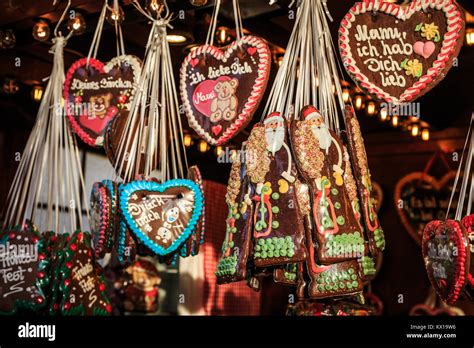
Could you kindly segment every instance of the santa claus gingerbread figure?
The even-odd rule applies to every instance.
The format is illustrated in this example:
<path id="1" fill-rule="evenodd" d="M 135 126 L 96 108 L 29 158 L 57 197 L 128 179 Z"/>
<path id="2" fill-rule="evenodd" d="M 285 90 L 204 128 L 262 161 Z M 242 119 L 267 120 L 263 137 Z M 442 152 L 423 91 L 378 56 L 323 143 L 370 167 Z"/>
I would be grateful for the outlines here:
<path id="1" fill-rule="evenodd" d="M 256 188 L 252 199 L 255 203 L 253 219 L 254 254 L 255 266 L 260 267 L 272 266 L 303 261 L 305 259 L 304 232 L 303 218 L 299 209 L 296 194 L 295 185 L 297 181 L 297 171 L 288 142 L 286 120 L 278 113 L 272 113 L 266 117 L 263 123 L 257 124 L 253 129 L 249 137 L 246 149 L 247 175 Z"/>
<path id="2" fill-rule="evenodd" d="M 328 129 L 323 117 L 315 107 L 307 106 L 302 109 L 300 120 L 294 121 L 292 129 L 292 142 L 298 166 L 310 187 L 312 194 L 312 211 L 315 231 L 318 244 L 318 260 L 323 264 L 328 264 L 360 258 L 366 254 L 366 245 L 356 209 L 358 204 L 357 188 L 352 173 L 348 153 L 336 133 Z"/>

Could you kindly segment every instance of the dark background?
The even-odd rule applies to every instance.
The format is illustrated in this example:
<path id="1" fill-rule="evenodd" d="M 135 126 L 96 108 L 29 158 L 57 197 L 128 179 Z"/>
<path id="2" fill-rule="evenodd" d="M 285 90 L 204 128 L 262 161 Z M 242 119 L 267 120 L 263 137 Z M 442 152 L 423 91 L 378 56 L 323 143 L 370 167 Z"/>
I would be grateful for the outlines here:
<path id="1" fill-rule="evenodd" d="M 438 149 L 445 152 L 452 168 L 456 170 L 458 163 L 452 161 L 452 152 L 461 150 L 473 107 L 474 75 L 474 47 L 462 46 L 458 66 L 453 68 L 441 83 L 421 99 L 421 119 L 432 126 L 431 140 L 427 142 L 392 127 L 360 112 L 359 117 L 366 142 L 373 179 L 381 185 L 384 191 L 384 200 L 380 215 L 387 239 L 387 247 L 381 272 L 373 283 L 373 292 L 381 297 L 385 305 L 385 314 L 406 314 L 413 305 L 424 301 L 428 293 L 429 284 L 423 264 L 420 248 L 402 226 L 395 210 L 393 192 L 396 182 L 405 175 L 413 171 L 423 171 L 427 162 Z M 0 210 L 3 205 L 18 163 L 14 159 L 15 153 L 23 151 L 24 145 L 34 122 L 39 104 L 31 99 L 31 86 L 51 74 L 52 55 L 48 53 L 51 43 L 40 43 L 32 38 L 31 31 L 36 19 L 40 17 L 49 19 L 53 30 L 66 1 L 53 9 L 52 0 L 0 0 L 0 29 L 14 29 L 17 41 L 14 49 L 0 50 L 0 82 L 7 78 L 12 78 L 19 82 L 20 90 L 14 96 L 0 91 Z M 264 38 L 274 45 L 285 48 L 294 20 L 289 18 L 288 1 L 279 1 L 271 7 L 268 0 L 240 0 L 245 29 Z M 181 10 L 185 11 L 184 19 L 176 19 L 173 23 L 174 29 L 170 32 L 185 33 L 196 43 L 205 42 L 212 2 L 201 8 L 193 7 L 188 0 L 169 1 L 171 10 L 176 13 Z M 72 8 L 79 11 L 84 15 L 87 25 L 86 32 L 69 40 L 65 53 L 65 69 L 76 60 L 87 55 L 97 20 L 103 2 L 99 0 L 74 0 Z M 142 58 L 150 27 L 146 19 L 131 6 L 123 6 L 125 13 L 125 20 L 122 26 L 125 40 L 126 52 Z M 226 183 L 230 167 L 226 164 L 219 164 L 213 150 L 203 153 L 197 150 L 198 137 L 188 151 L 189 164 L 198 164 L 205 179 Z M 283 286 L 275 286 L 269 282 L 264 287 L 262 309 L 265 314 L 284 314 L 288 289 Z M 115 34 L 111 25 L 105 22 L 98 58 L 105 61 L 116 55 Z M 329 1 L 329 7 L 334 20 L 330 25 L 335 41 L 339 21 L 355 1 Z M 172 45 L 172 53 L 175 75 L 186 54 L 185 46 L 188 42 L 184 45 Z M 229 1 L 224 1 L 224 6 L 218 25 L 234 27 Z M 236 137 L 229 146 L 237 149 L 248 136 L 249 125 L 246 130 Z M 446 171 L 444 166 L 434 161 L 431 174 L 440 178 Z M 467 10 L 474 14 L 474 3 L 470 0 L 458 1 Z M 183 125 L 190 134 L 194 135 L 183 116 Z M 466 305 L 465 309 L 470 314 L 474 314 L 474 308 Z M 15 66 L 15 58 L 22 60 L 19 68 Z M 274 63 L 272 74 L 272 79 L 279 65 Z M 403 295 L 403 303 L 398 303 L 399 295 Z M 258 111 L 254 120 L 261 119 Z M 81 148 L 87 148 L 79 141 Z"/>

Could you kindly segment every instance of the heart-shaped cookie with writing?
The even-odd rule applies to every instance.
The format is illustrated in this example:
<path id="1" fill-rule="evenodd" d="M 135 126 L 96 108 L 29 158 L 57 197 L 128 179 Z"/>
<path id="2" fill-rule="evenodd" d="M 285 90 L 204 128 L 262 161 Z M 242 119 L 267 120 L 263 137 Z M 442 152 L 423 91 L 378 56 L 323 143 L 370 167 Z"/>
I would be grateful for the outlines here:
<path id="1" fill-rule="evenodd" d="M 186 241 L 193 231 L 201 215 L 203 206 L 203 198 L 199 186 L 191 180 L 175 179 L 161 184 L 154 181 L 134 181 L 122 186 L 120 190 L 120 202 L 121 214 L 133 234 L 145 245 L 156 254 L 162 256 L 169 254 L 175 251 Z"/>
<path id="2" fill-rule="evenodd" d="M 180 89 L 185 111 L 190 125 L 202 138 L 212 145 L 221 145 L 226 143 L 249 123 L 263 96 L 270 75 L 271 59 L 271 54 L 267 44 L 260 38 L 248 35 L 234 42 L 224 50 L 210 45 L 204 45 L 191 52 L 185 59 L 182 65 L 180 75 Z"/>
<path id="3" fill-rule="evenodd" d="M 0 232 L 0 314 L 14 314 L 22 310 L 30 310 L 37 311 L 46 305 L 45 289 L 49 282 L 49 261 L 46 256 L 47 246 L 45 239 L 41 237 L 35 226 L 31 222 L 26 222 L 23 227 L 19 226 L 9 230 L 4 230 Z"/>
<path id="4" fill-rule="evenodd" d="M 445 219 L 454 180 L 456 173 L 451 171 L 439 180 L 429 175 L 422 172 L 414 172 L 405 176 L 398 181 L 395 188 L 395 204 L 396 210 L 404 227 L 415 241 L 421 245 L 423 231 L 427 223 L 433 220 Z M 456 199 L 454 199 L 451 207 L 456 207 L 457 203 Z M 452 213 L 449 217 L 453 217 Z"/>
<path id="5" fill-rule="evenodd" d="M 140 75 L 141 64 L 137 57 L 127 55 L 123 55 L 112 59 L 109 63 L 105 64 L 96 59 L 90 58 L 83 58 L 73 63 L 67 72 L 64 87 L 65 111 L 73 129 L 80 138 L 90 146 L 99 147 L 103 144 L 105 130 L 107 125 L 120 111 L 129 109 L 134 93 L 134 88 Z"/>
<path id="6" fill-rule="evenodd" d="M 402 6 L 379 0 L 365 0 L 354 4 L 342 20 L 339 31 L 339 47 L 344 66 L 349 74 L 359 86 L 383 101 L 391 103 L 411 102 L 427 92 L 444 78 L 459 53 L 463 43 L 465 27 L 463 11 L 454 0 L 414 0 L 408 5 Z"/>
<path id="7" fill-rule="evenodd" d="M 436 220 L 427 224 L 424 230 L 422 242 L 422 250 L 424 261 L 428 276 L 432 285 L 442 300 L 449 304 L 455 303 L 463 290 L 469 269 L 470 257 L 469 242 L 464 228 L 460 222 L 453 220 L 440 221 Z"/>

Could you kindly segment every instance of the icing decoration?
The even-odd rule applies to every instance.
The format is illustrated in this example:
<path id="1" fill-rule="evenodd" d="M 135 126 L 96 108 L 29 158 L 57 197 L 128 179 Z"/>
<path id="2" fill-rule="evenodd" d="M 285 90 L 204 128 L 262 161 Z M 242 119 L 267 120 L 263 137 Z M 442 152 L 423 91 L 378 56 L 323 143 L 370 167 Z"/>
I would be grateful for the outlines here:
<path id="1" fill-rule="evenodd" d="M 273 278 L 276 283 L 280 283 L 288 285 L 295 286 L 298 284 L 298 268 L 299 264 L 297 263 L 291 263 L 293 264 L 288 264 L 281 266 L 276 267 L 274 270 L 273 274 Z"/>
<path id="2" fill-rule="evenodd" d="M 108 315 L 113 311 L 107 296 L 106 287 L 101 268 L 95 261 L 91 244 L 91 235 L 86 232 L 78 232 L 74 233 L 64 252 L 64 257 L 60 272 L 61 274 L 61 281 L 60 290 L 62 294 L 61 311 L 62 315 Z"/>
<path id="3" fill-rule="evenodd" d="M 191 166 L 188 170 L 188 179 L 194 181 L 199 187 L 203 195 L 202 213 L 196 226 L 195 230 L 185 244 L 182 249 L 180 254 L 183 258 L 190 255 L 194 256 L 199 253 L 200 245 L 204 244 L 205 222 L 205 203 L 204 190 L 202 178 L 199 168 L 196 166 Z"/>
<path id="4" fill-rule="evenodd" d="M 134 89 L 140 75 L 141 63 L 136 57 L 128 55 L 122 55 L 112 59 L 109 63 L 105 64 L 93 58 L 82 58 L 72 64 L 67 73 L 64 85 L 64 98 L 66 102 L 66 114 L 73 130 L 86 144 L 96 147 L 102 146 L 107 125 L 120 111 L 129 109 L 134 93 Z"/>
<path id="5" fill-rule="evenodd" d="M 110 236 L 110 221 L 113 220 L 111 203 L 107 188 L 100 182 L 96 182 L 93 186 L 90 199 L 91 217 L 90 227 L 93 238 L 93 243 L 96 257 L 103 258 L 106 252 L 106 247 L 109 242 Z"/>
<path id="6" fill-rule="evenodd" d="M 137 252 L 137 246 L 135 241 L 127 225 L 122 218 L 120 221 L 116 244 L 117 244 L 117 258 L 120 264 L 127 264 L 131 263 L 135 259 Z"/>
<path id="7" fill-rule="evenodd" d="M 422 246 L 423 256 L 427 273 L 433 287 L 442 300 L 449 304 L 455 303 L 459 297 L 463 289 L 469 269 L 470 261 L 470 256 L 469 241 L 465 230 L 461 223 L 454 220 L 449 220 L 445 221 L 432 221 L 426 225 L 423 233 Z"/>
<path id="8" fill-rule="evenodd" d="M 421 245 L 423 230 L 427 223 L 435 219 L 443 219 L 445 218 L 451 192 L 452 184 L 456 175 L 456 172 L 449 172 L 439 180 L 423 172 L 414 172 L 405 176 L 398 181 L 395 188 L 395 204 L 396 210 L 404 227 L 415 241 Z M 457 206 L 457 201 L 453 200 L 453 206 Z M 450 214 L 451 219 L 454 215 Z"/>
<path id="9" fill-rule="evenodd" d="M 61 277 L 60 267 L 63 262 L 65 254 L 65 250 L 67 243 L 69 243 L 70 238 L 69 234 L 54 234 L 54 232 L 51 232 L 50 245 L 51 250 L 50 257 L 50 265 L 51 263 L 50 272 L 50 278 L 51 280 L 49 290 L 49 303 L 48 303 L 50 315 L 55 315 L 59 312 L 61 300 L 61 296 L 59 288 L 60 287 Z"/>
<path id="10" fill-rule="evenodd" d="M 201 191 L 198 185 L 190 180 L 174 179 L 161 184 L 153 181 L 135 181 L 122 186 L 120 190 L 120 207 L 122 216 L 132 232 L 142 243 L 156 254 L 161 256 L 169 254 L 178 249 L 185 240 L 190 236 L 198 221 L 202 211 L 203 200 Z"/>
<path id="11" fill-rule="evenodd" d="M 185 111 L 190 125 L 202 138 L 212 145 L 221 145 L 226 143 L 239 132 L 249 123 L 263 96 L 270 74 L 271 54 L 267 44 L 262 39 L 247 35 L 234 42 L 224 50 L 218 48 L 211 45 L 203 45 L 192 51 L 185 59 L 182 65 L 180 75 L 180 89 Z"/>
<path id="12" fill-rule="evenodd" d="M 3 230 L 0 234 L 0 314 L 15 314 L 24 310 L 28 310 L 37 311 L 46 306 L 46 297 L 45 290 L 50 281 L 49 272 L 49 259 L 46 257 L 47 249 L 46 239 L 42 238 L 35 226 L 31 222 L 26 222 L 23 227 L 18 226 L 11 230 Z"/>
<path id="13" fill-rule="evenodd" d="M 222 251 L 217 267 L 216 275 L 218 284 L 240 281 L 246 279 L 247 275 L 247 262 L 249 257 L 252 229 L 252 225 L 254 206 L 251 198 L 254 193 L 254 188 L 250 183 L 246 173 L 246 165 L 242 161 L 241 156 L 237 156 L 233 161 L 227 187 L 226 200 L 228 211 L 226 222 L 226 232 L 221 251 Z"/>
<path id="14" fill-rule="evenodd" d="M 107 222 L 107 231 L 104 245 L 105 245 L 104 251 L 111 252 L 114 244 L 114 239 L 118 232 L 120 222 L 120 218 L 118 202 L 118 184 L 111 180 L 103 180 L 102 183 L 106 188 L 108 200 L 110 200 L 110 204 L 111 212 L 110 217 Z"/>
<path id="15" fill-rule="evenodd" d="M 376 255 L 385 249 L 385 238 L 377 214 L 376 204 L 374 198 L 370 170 L 368 164 L 367 156 L 363 139 L 359 123 L 355 115 L 354 109 L 350 106 L 346 106 L 345 113 L 347 139 L 348 141 L 350 158 L 353 165 L 355 177 L 356 185 L 360 199 L 360 203 L 362 211 L 358 214 L 362 216 L 366 233 L 368 237 L 370 250 L 372 255 Z M 355 198 L 351 198 L 351 202 L 355 202 Z M 350 169 L 350 165 L 347 165 L 348 169 Z M 353 208 L 357 211 L 357 206 Z"/>
<path id="16" fill-rule="evenodd" d="M 353 177 L 347 151 L 337 134 L 328 128 L 318 110 L 312 106 L 305 106 L 301 112 L 301 120 L 293 122 L 291 135 L 295 150 L 296 163 L 311 189 L 312 199 L 312 211 L 318 245 L 318 260 L 324 264 L 359 258 L 366 253 L 366 249 L 359 218 L 361 214 L 359 210 L 360 205 L 355 181 Z"/>
<path id="17" fill-rule="evenodd" d="M 253 226 L 254 248 L 261 245 L 262 249 L 254 255 L 255 266 L 260 267 L 273 266 L 304 261 L 306 254 L 304 243 L 304 221 L 298 203 L 296 188 L 296 179 L 298 174 L 289 143 L 286 122 L 279 113 L 275 112 L 269 114 L 262 123 L 257 124 L 253 129 L 246 144 L 245 154 L 247 174 L 251 183 L 255 185 L 255 192 L 251 198 L 254 203 Z M 284 242 L 284 248 L 275 253 L 273 249 L 265 250 L 266 246 L 270 244 L 275 247 L 276 241 Z"/>
<path id="18" fill-rule="evenodd" d="M 445 77 L 462 47 L 465 28 L 462 8 L 453 0 L 414 0 L 406 7 L 379 0 L 366 0 L 355 3 L 342 20 L 339 30 L 339 47 L 344 66 L 349 74 L 359 86 L 379 99 L 392 103 L 410 102 L 426 93 Z"/>

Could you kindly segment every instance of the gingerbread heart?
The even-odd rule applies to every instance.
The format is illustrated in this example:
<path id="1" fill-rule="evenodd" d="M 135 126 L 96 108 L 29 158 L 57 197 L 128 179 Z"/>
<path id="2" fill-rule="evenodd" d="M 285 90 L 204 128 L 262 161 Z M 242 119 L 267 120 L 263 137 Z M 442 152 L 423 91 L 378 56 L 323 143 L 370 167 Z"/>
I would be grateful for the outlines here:
<path id="1" fill-rule="evenodd" d="M 270 75 L 271 55 L 268 46 L 263 40 L 253 36 L 245 36 L 241 39 L 234 42 L 224 50 L 208 45 L 202 46 L 191 52 L 185 59 L 182 65 L 180 75 L 180 88 L 186 114 L 190 125 L 204 140 L 213 145 L 221 145 L 226 143 L 249 123 L 263 96 Z"/>
<path id="2" fill-rule="evenodd" d="M 456 173 L 451 171 L 442 178 L 438 180 L 431 176 L 422 172 L 414 172 L 405 176 L 397 182 L 395 189 L 395 202 L 396 210 L 404 227 L 415 241 L 421 245 L 423 231 L 427 223 L 435 219 L 443 219 L 445 218 L 453 183 Z M 458 203 L 453 200 L 453 208 Z"/>
<path id="3" fill-rule="evenodd" d="M 381 100 L 391 103 L 410 102 L 426 93 L 441 81 L 451 67 L 462 46 L 465 28 L 463 11 L 454 0 L 414 0 L 406 7 L 378 0 L 365 0 L 354 4 L 342 20 L 339 31 L 339 48 L 344 65 L 347 71 L 358 85 Z"/>
<path id="4" fill-rule="evenodd" d="M 442 300 L 449 304 L 455 303 L 463 290 L 469 268 L 470 257 L 469 244 L 466 233 L 462 224 L 454 220 L 448 220 L 446 221 L 433 221 L 427 224 L 424 230 L 422 242 L 422 251 L 426 269 L 431 283 L 434 288 Z"/>
<path id="5" fill-rule="evenodd" d="M 101 62 L 92 58 L 82 58 L 75 62 L 68 70 L 64 86 L 64 98 L 66 102 L 66 114 L 71 124 L 72 128 L 81 139 L 90 146 L 99 147 L 103 144 L 105 129 L 107 125 L 120 111 L 129 109 L 134 93 L 134 88 L 140 75 L 141 63 L 135 56 L 123 55 L 115 58 L 105 65 Z"/>
<path id="6" fill-rule="evenodd" d="M 153 181 L 135 181 L 122 186 L 120 190 L 120 206 L 122 215 L 133 234 L 147 247 L 159 256 L 167 255 L 178 249 L 188 238 L 193 231 L 201 215 L 203 206 L 203 198 L 199 186 L 191 180 L 175 179 L 161 184 Z"/>
<path id="7" fill-rule="evenodd" d="M 4 230 L 0 234 L 0 314 L 14 314 L 21 310 L 31 310 L 36 311 L 42 308 L 46 305 L 45 289 L 49 282 L 49 261 L 46 257 L 47 247 L 46 240 L 42 238 L 35 226 L 31 223 L 27 222 L 21 229 L 20 225 L 12 230 Z"/>

